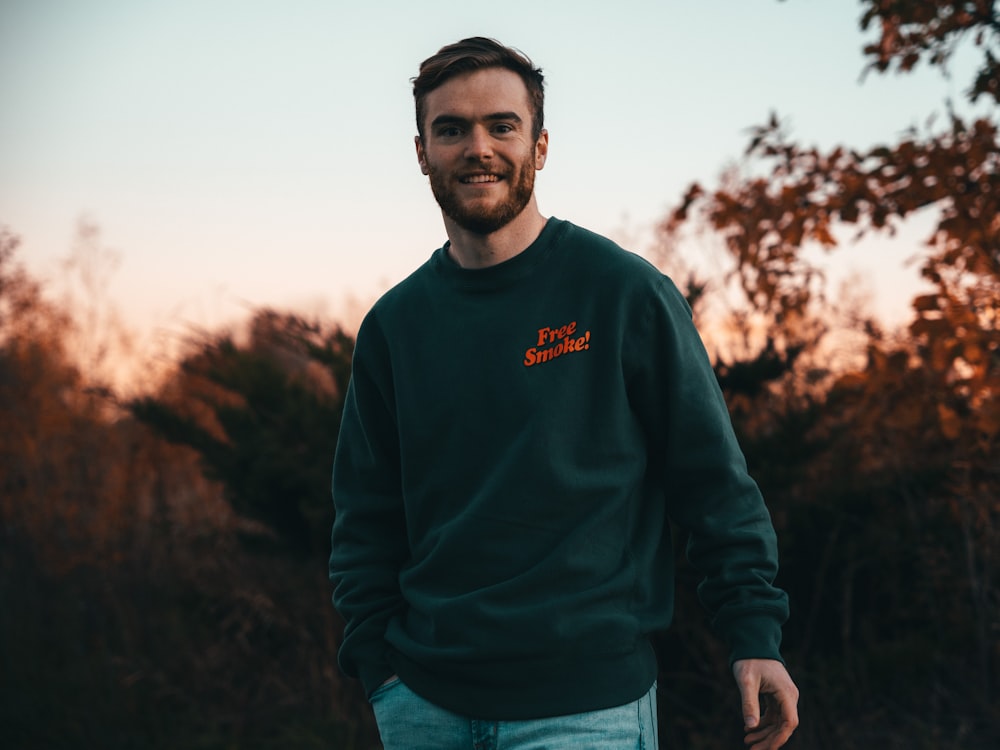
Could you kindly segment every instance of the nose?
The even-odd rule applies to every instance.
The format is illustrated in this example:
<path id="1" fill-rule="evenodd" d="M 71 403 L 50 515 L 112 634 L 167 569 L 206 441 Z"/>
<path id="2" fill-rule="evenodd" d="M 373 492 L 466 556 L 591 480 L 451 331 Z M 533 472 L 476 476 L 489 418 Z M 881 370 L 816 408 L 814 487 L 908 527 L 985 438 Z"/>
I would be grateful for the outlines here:
<path id="1" fill-rule="evenodd" d="M 491 139 L 488 131 L 484 126 L 477 125 L 471 129 L 466 146 L 466 157 L 470 159 L 483 160 L 491 158 L 493 152 Z"/>

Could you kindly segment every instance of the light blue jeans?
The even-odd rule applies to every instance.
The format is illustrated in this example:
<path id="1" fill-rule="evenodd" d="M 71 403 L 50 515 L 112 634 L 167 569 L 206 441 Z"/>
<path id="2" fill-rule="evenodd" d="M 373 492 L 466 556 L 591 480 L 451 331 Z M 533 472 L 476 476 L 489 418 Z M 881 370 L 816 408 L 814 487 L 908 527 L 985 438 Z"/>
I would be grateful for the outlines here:
<path id="1" fill-rule="evenodd" d="M 399 680 L 395 679 L 378 689 L 370 696 L 384 750 L 654 750 L 658 749 L 655 686 L 639 700 L 619 707 L 544 719 L 509 721 L 489 721 L 464 717 L 443 709 L 418 696 Z"/>

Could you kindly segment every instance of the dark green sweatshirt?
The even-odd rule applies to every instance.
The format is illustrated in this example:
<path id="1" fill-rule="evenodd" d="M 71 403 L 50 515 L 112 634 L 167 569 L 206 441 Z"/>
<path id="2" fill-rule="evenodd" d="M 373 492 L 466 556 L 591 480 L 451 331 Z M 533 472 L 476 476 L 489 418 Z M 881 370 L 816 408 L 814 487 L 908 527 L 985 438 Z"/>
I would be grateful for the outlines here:
<path id="1" fill-rule="evenodd" d="M 689 533 L 688 556 L 705 576 L 698 592 L 733 658 L 779 658 L 780 627 L 787 616 L 787 596 L 771 584 L 777 569 L 775 538 L 769 516 L 738 447 L 720 390 L 686 303 L 671 281 L 639 257 L 569 222 L 551 219 L 533 245 L 504 263 L 481 270 L 462 269 L 448 257 L 447 245 L 376 303 L 359 330 L 333 474 L 335 513 L 330 568 L 335 604 L 347 623 L 339 663 L 371 692 L 393 672 L 422 697 L 454 712 L 486 719 L 524 719 L 595 710 L 634 701 L 650 688 L 658 669 L 647 635 L 670 625 L 674 592 L 671 523 Z"/>

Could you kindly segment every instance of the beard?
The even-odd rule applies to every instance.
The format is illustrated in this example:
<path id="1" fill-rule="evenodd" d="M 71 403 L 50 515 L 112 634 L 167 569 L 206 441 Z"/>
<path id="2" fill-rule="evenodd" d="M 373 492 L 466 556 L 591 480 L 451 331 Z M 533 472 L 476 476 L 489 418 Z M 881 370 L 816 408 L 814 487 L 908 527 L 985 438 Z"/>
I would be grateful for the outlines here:
<path id="1" fill-rule="evenodd" d="M 501 176 L 510 184 L 507 194 L 501 201 L 489 206 L 483 206 L 475 202 L 471 204 L 462 201 L 456 193 L 449 185 L 449 176 L 432 167 L 427 168 L 432 192 L 443 213 L 465 230 L 482 235 L 488 235 L 504 227 L 521 213 L 530 200 L 533 192 L 535 169 L 530 156 L 519 165 L 515 166 L 511 173 Z"/>

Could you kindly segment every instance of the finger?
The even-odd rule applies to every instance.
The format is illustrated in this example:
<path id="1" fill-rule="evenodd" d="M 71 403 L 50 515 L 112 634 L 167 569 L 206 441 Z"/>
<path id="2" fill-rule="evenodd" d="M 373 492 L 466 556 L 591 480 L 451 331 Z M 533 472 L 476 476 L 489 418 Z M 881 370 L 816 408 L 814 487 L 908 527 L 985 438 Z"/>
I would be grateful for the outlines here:
<path id="1" fill-rule="evenodd" d="M 754 729 L 745 729 L 744 743 L 751 746 L 755 750 L 769 746 L 765 741 L 772 737 L 775 733 L 776 729 L 773 718 L 769 712 L 765 712 L 758 726 Z"/>
<path id="2" fill-rule="evenodd" d="M 797 727 L 798 723 L 797 718 L 786 717 L 777 725 L 774 733 L 771 747 L 778 748 L 784 745 L 789 739 Z"/>
<path id="3" fill-rule="evenodd" d="M 770 728 L 748 732 L 744 737 L 744 743 L 752 748 L 752 750 L 759 750 L 764 746 L 760 744 L 763 740 L 767 739 L 771 732 Z"/>
<path id="4" fill-rule="evenodd" d="M 748 743 L 748 750 L 777 750 L 783 746 L 787 741 L 773 735 L 768 735 L 755 742 L 751 745 Z"/>
<path id="5" fill-rule="evenodd" d="M 776 718 L 780 720 L 780 724 L 783 728 L 788 727 L 789 736 L 799 724 L 797 704 L 798 700 L 798 692 L 793 686 L 791 689 L 781 691 L 773 696 L 775 708 Z"/>
<path id="6" fill-rule="evenodd" d="M 751 680 L 740 681 L 739 686 L 741 693 L 742 707 L 742 711 L 744 719 L 744 727 L 745 731 L 751 730 L 757 728 L 760 722 L 759 689 L 759 684 Z"/>
<path id="7" fill-rule="evenodd" d="M 799 723 L 797 706 L 798 692 L 793 684 L 786 688 L 777 691 L 769 696 L 769 706 L 768 710 L 774 725 L 774 742 L 772 746 L 776 748 L 784 745 L 794 732 Z"/>
<path id="8" fill-rule="evenodd" d="M 749 745 L 749 750 L 776 750 L 784 746 L 793 732 L 784 730 L 777 732 L 771 731 L 754 732 L 747 735 L 744 739 L 745 744 Z"/>
<path id="9" fill-rule="evenodd" d="M 775 717 L 769 721 L 769 716 L 765 714 L 764 720 L 758 729 L 747 732 L 744 738 L 745 744 L 750 746 L 750 750 L 775 750 L 783 746 L 793 734 L 797 724 L 786 720 L 779 720 Z"/>

